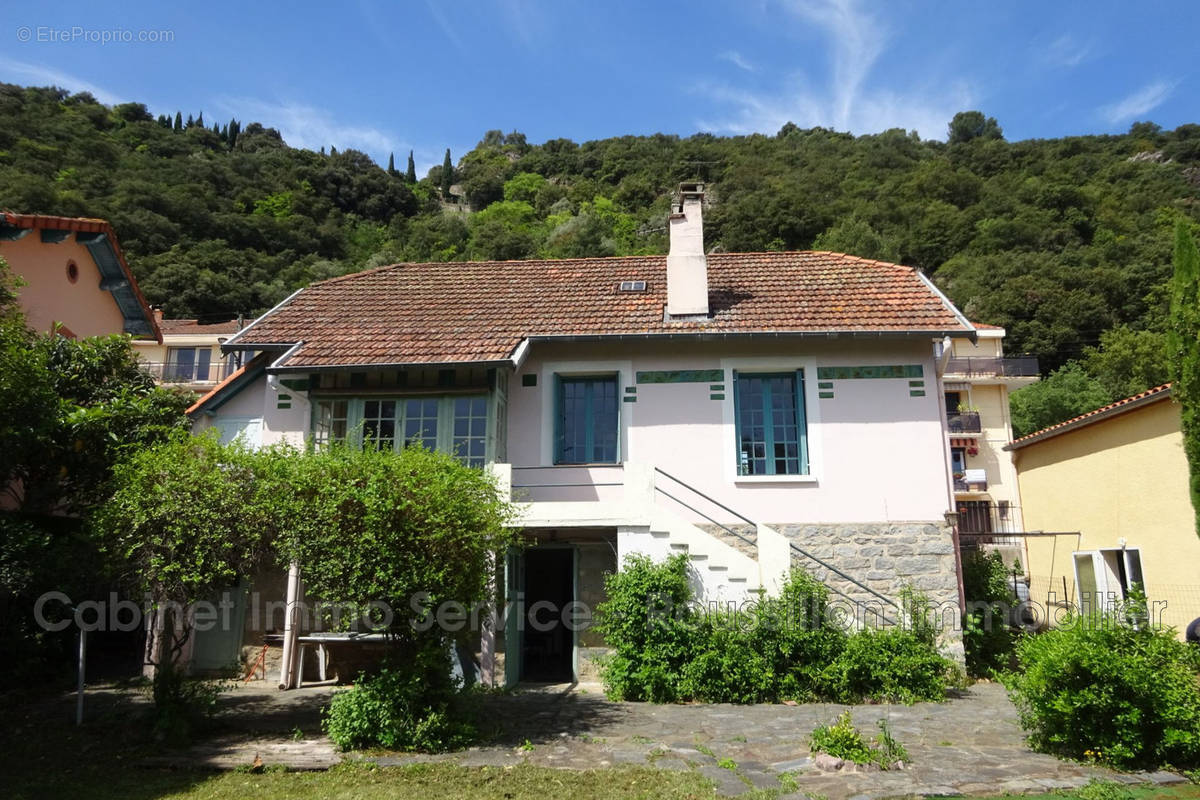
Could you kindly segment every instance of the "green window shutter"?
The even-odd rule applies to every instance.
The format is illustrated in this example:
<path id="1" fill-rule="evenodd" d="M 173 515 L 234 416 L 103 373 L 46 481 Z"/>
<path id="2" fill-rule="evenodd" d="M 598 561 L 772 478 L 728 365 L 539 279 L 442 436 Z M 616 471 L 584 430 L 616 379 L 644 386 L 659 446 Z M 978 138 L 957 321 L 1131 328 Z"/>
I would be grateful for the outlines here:
<path id="1" fill-rule="evenodd" d="M 797 431 L 799 451 L 799 464 L 800 474 L 807 475 L 810 469 L 807 439 L 806 399 L 804 378 L 804 369 L 798 369 L 795 376 L 796 388 Z"/>

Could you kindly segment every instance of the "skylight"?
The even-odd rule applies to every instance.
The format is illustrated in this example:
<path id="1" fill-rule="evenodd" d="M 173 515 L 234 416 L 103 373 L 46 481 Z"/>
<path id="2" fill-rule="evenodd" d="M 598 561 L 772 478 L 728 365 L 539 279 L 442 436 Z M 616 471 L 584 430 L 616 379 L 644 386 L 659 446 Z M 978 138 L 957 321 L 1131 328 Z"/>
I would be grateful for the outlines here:
<path id="1" fill-rule="evenodd" d="M 619 291 L 624 292 L 646 292 L 647 284 L 645 280 L 632 280 L 630 281 L 622 281 L 619 286 Z"/>

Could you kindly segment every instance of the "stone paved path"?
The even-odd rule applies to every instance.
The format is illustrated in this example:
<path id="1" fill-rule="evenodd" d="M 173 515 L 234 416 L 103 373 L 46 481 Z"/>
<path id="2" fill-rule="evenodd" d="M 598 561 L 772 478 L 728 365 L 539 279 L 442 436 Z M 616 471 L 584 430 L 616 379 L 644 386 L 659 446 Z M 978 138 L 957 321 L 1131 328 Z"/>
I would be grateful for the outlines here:
<path id="1" fill-rule="evenodd" d="M 658 705 L 608 702 L 596 686 L 570 692 L 542 690 L 487 697 L 485 719 L 493 721 L 489 743 L 463 752 L 436 756 L 407 755 L 355 756 L 387 766 L 446 760 L 466 766 L 530 764 L 575 769 L 630 764 L 697 770 L 714 781 L 722 794 L 738 795 L 752 786 L 781 789 L 780 774 L 790 773 L 800 791 L 787 797 L 821 794 L 830 799 L 1038 791 L 1079 786 L 1096 776 L 1124 782 L 1177 782 L 1183 779 L 1169 773 L 1126 775 L 1064 762 L 1031 752 L 1023 743 L 1014 708 L 999 685 L 979 684 L 942 704 L 850 706 L 855 724 L 867 735 L 875 734 L 877 719 L 887 719 L 894 736 L 908 749 L 912 763 L 900 772 L 824 773 L 813 767 L 807 744 L 812 728 L 834 720 L 846 707 L 826 704 L 737 706 L 725 705 Z M 323 737 L 311 735 L 299 741 L 257 727 L 230 733 L 186 753 L 175 763 L 222 768 L 251 763 L 257 753 L 265 763 L 308 769 L 329 766 L 342 758 Z M 286 703 L 287 718 L 306 732 L 316 731 L 316 710 L 327 701 L 328 689 L 268 694 L 236 693 L 228 700 L 231 710 Z"/>

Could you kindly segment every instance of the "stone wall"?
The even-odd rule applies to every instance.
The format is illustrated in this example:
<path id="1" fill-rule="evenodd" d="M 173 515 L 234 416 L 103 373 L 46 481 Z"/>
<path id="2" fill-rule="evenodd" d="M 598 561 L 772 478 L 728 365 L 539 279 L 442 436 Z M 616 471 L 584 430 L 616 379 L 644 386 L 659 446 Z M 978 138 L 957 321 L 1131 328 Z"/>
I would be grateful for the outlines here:
<path id="1" fill-rule="evenodd" d="M 946 655 L 961 663 L 963 659 L 957 578 L 952 528 L 943 522 L 924 521 L 850 524 L 771 524 L 773 528 L 810 554 L 824 561 L 899 604 L 902 590 L 910 585 L 928 597 L 942 633 L 939 644 Z M 859 587 L 803 556 L 793 553 L 793 568 L 804 568 L 835 591 L 831 593 L 831 601 L 854 616 L 861 626 L 864 618 L 869 622 L 880 609 L 891 619 L 896 611 Z"/>

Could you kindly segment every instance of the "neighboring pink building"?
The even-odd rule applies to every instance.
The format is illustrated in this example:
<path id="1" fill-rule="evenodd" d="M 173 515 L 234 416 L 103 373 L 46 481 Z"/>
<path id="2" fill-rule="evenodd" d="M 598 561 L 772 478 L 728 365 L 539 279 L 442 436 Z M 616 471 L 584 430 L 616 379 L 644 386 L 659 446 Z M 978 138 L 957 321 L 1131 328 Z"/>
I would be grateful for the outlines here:
<path id="1" fill-rule="evenodd" d="M 699 592 L 707 602 L 739 603 L 775 589 L 793 565 L 811 570 L 867 620 L 895 617 L 899 592 L 911 582 L 957 621 L 959 605 L 950 458 L 937 346 L 946 339 L 976 339 L 977 330 L 917 269 L 823 252 L 704 253 L 702 185 L 684 185 L 670 219 L 669 256 L 444 264 L 401 264 L 324 281 L 294 294 L 225 343 L 225 350 L 256 350 L 261 354 L 190 409 L 196 425 L 257 446 L 279 442 L 400 447 L 417 442 L 495 471 L 522 504 L 527 549 L 509 556 L 499 602 L 595 604 L 603 599 L 603 577 L 631 553 L 690 555 Z M 507 629 L 482 635 L 479 657 L 485 681 L 567 680 L 589 675 L 591 657 L 604 647 L 594 632 L 518 630 L 513 614 Z M 961 641 L 951 632 L 942 643 L 961 658 Z M 295 665 L 281 666 L 282 684 L 295 684 Z"/>
<path id="2" fill-rule="evenodd" d="M 161 333 L 126 263 L 111 225 L 105 220 L 0 212 L 0 254 L 8 263 L 11 271 L 22 279 L 25 285 L 19 289 L 19 301 L 31 329 L 43 332 L 54 330 L 71 338 L 125 333 L 162 343 Z"/>

